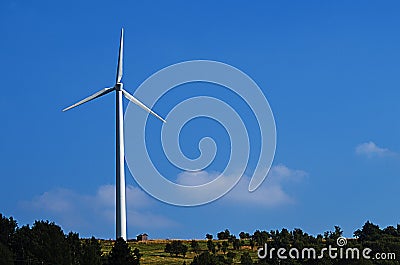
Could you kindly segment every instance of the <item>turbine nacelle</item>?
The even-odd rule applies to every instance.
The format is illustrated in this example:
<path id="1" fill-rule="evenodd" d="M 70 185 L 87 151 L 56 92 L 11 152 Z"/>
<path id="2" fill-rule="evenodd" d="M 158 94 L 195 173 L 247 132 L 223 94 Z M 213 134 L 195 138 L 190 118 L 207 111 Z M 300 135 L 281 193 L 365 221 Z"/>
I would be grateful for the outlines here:
<path id="1" fill-rule="evenodd" d="M 114 89 L 117 91 L 122 91 L 123 89 L 123 83 L 121 82 L 119 82 L 115 84 Z"/>

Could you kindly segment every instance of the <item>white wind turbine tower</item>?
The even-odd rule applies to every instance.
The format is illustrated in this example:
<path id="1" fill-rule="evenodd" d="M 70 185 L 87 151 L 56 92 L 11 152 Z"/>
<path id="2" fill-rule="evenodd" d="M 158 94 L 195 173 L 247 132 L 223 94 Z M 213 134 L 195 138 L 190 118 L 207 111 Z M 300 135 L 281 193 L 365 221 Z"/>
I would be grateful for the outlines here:
<path id="1" fill-rule="evenodd" d="M 137 99 L 123 89 L 123 83 L 121 82 L 123 71 L 122 72 L 123 52 L 123 29 L 122 27 L 121 32 L 118 63 L 117 70 L 116 83 L 113 87 L 105 88 L 65 109 L 62 111 L 66 111 L 80 105 L 116 90 L 116 238 L 122 237 L 125 240 L 127 240 L 126 227 L 126 196 L 125 183 L 124 160 L 123 111 L 122 94 L 129 100 L 164 122 L 167 122 Z"/>

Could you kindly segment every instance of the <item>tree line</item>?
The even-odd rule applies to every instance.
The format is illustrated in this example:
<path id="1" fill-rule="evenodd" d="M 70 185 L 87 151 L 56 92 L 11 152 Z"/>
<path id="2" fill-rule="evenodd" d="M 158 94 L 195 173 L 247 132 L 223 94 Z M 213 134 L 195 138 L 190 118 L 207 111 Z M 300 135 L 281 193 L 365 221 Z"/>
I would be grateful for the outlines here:
<path id="1" fill-rule="evenodd" d="M 37 264 L 44 265 L 50 264 L 69 265 L 118 265 L 123 264 L 132 265 L 136 265 L 140 264 L 141 255 L 138 249 L 131 250 L 127 243 L 121 238 L 117 239 L 108 255 L 103 255 L 99 240 L 93 237 L 89 239 L 81 239 L 78 233 L 70 232 L 65 235 L 61 227 L 52 222 L 46 221 L 35 221 L 32 226 L 26 225 L 18 228 L 17 222 L 11 217 L 6 218 L 0 212 L 0 265 L 33 265 Z"/>
<path id="2" fill-rule="evenodd" d="M 370 254 L 371 259 L 347 259 L 339 258 L 335 259 L 325 256 L 321 259 L 316 259 L 309 256 L 305 257 L 283 259 L 276 255 L 276 251 L 281 248 L 288 250 L 294 248 L 298 249 L 313 248 L 318 253 L 329 246 L 337 247 L 338 241 L 343 236 L 343 231 L 339 226 L 335 226 L 333 230 L 316 235 L 310 235 L 297 228 L 290 231 L 284 228 L 280 230 L 257 230 L 252 233 L 240 232 L 237 237 L 227 229 L 216 234 L 216 238 L 211 234 L 206 234 L 203 241 L 196 240 L 186 241 L 172 240 L 165 245 L 164 251 L 172 256 L 185 258 L 189 252 L 193 259 L 190 264 L 195 265 L 218 265 L 238 263 L 247 265 L 256 264 L 296 264 L 322 264 L 326 265 L 357 264 L 387 264 L 385 265 L 400 264 L 400 225 L 382 228 L 368 221 L 361 228 L 354 231 L 353 238 L 348 238 L 344 247 L 362 249 L 368 248 L 372 250 Z M 7 218 L 0 213 L 0 265 L 24 265 L 45 264 L 76 265 L 134 265 L 139 264 L 142 256 L 138 248 L 131 249 L 122 238 L 116 240 L 108 253 L 102 252 L 101 241 L 93 237 L 89 239 L 81 239 L 78 233 L 70 232 L 66 235 L 57 224 L 47 221 L 35 221 L 32 226 L 27 225 L 20 227 L 12 217 Z M 264 258 L 257 258 L 256 254 L 266 243 L 271 250 L 275 248 L 275 255 Z M 375 255 L 380 253 L 393 254 L 390 259 L 382 260 L 374 259 Z M 186 265 L 187 258 L 182 262 Z"/>
<path id="3" fill-rule="evenodd" d="M 182 241 L 174 241 L 166 244 L 165 251 L 172 255 L 185 257 L 190 245 L 190 250 L 196 254 L 190 265 L 226 265 L 233 264 L 237 254 L 241 254 L 234 262 L 247 265 L 257 264 L 284 265 L 291 265 L 306 264 L 315 265 L 319 264 L 330 265 L 355 264 L 362 265 L 383 264 L 387 265 L 396 264 L 400 264 L 400 225 L 395 226 L 389 226 L 383 229 L 379 228 L 379 226 L 367 221 L 362 228 L 355 231 L 352 238 L 346 239 L 342 238 L 343 232 L 339 226 L 335 226 L 333 231 L 327 231 L 316 236 L 310 235 L 297 228 L 290 231 L 286 229 L 266 231 L 264 230 L 257 230 L 252 234 L 245 232 L 239 232 L 239 239 L 227 229 L 218 233 L 215 241 L 212 234 L 206 234 L 206 245 L 207 249 L 201 249 L 198 240 L 192 240 L 189 246 L 185 245 Z M 311 251 L 305 257 L 301 255 L 295 259 L 286 258 L 286 259 L 281 258 L 276 255 L 278 249 L 282 248 L 288 251 L 293 248 L 300 251 L 303 249 L 315 249 L 315 257 Z M 323 248 L 329 249 L 329 246 L 339 249 L 342 247 L 344 253 L 348 247 L 350 250 L 348 256 L 343 255 L 340 257 L 338 252 L 336 259 L 325 254 L 322 258 L 318 258 Z M 265 247 L 266 243 L 269 249 L 275 249 L 275 255 L 258 258 L 251 257 L 250 252 L 256 253 L 258 249 Z M 360 255 L 357 257 L 355 249 L 362 250 L 366 248 L 372 249 L 369 255 L 370 259 L 366 259 Z M 385 259 L 376 260 L 376 254 L 385 254 Z M 340 247 L 338 244 L 338 239 L 346 240 Z"/>

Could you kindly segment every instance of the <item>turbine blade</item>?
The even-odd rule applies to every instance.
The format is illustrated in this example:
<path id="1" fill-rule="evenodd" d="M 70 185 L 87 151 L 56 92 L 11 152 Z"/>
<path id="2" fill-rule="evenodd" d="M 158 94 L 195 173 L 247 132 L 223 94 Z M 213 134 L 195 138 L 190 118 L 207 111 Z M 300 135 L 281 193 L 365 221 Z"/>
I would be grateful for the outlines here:
<path id="1" fill-rule="evenodd" d="M 120 43 L 119 52 L 118 63 L 117 70 L 116 83 L 119 83 L 121 81 L 123 73 L 123 40 L 124 30 L 122 27 L 121 29 Z"/>
<path id="2" fill-rule="evenodd" d="M 105 88 L 88 97 L 66 108 L 62 110 L 63 112 L 71 109 L 87 102 L 104 95 L 109 93 L 110 92 L 114 90 L 114 88 Z"/>
<path id="3" fill-rule="evenodd" d="M 137 99 L 131 95 L 126 91 L 123 88 L 122 91 L 124 95 L 126 98 L 134 103 L 149 113 L 153 115 L 157 118 L 165 123 L 166 123 L 166 121 L 153 111 Z"/>

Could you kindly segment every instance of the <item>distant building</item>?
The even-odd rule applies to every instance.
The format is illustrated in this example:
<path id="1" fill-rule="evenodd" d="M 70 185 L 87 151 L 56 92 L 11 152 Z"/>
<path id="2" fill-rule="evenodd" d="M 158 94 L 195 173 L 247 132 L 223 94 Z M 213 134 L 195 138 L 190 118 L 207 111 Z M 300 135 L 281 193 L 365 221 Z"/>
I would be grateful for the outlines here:
<path id="1" fill-rule="evenodd" d="M 137 236 L 137 241 L 147 241 L 148 239 L 148 234 L 146 233 L 144 233 Z"/>

